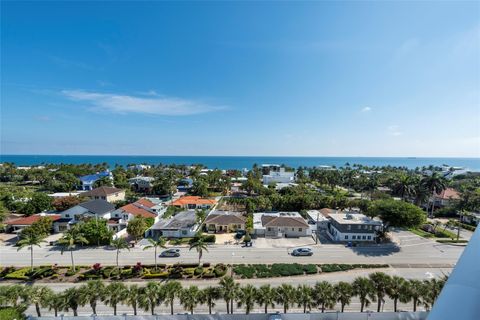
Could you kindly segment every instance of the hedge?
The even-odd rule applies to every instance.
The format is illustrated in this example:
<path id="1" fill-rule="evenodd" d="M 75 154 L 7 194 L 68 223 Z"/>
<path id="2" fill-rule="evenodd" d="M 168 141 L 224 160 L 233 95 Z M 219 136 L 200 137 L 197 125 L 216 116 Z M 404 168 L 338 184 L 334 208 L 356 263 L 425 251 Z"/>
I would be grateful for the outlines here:
<path id="1" fill-rule="evenodd" d="M 438 241 L 436 242 L 443 243 L 468 243 L 468 240 L 461 239 L 459 240 L 443 239 L 439 239 L 435 241 Z"/>
<path id="2" fill-rule="evenodd" d="M 30 268 L 29 267 L 23 268 L 22 268 L 7 274 L 4 278 L 6 279 L 19 280 L 29 280 L 30 278 L 30 277 L 26 275 L 30 272 Z"/>

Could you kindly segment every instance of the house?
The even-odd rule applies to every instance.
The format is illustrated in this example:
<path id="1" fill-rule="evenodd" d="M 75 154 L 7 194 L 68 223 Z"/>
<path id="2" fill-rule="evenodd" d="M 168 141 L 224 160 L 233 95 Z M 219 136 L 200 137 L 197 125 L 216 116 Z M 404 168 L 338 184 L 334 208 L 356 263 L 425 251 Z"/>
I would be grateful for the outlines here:
<path id="1" fill-rule="evenodd" d="M 473 225 L 477 225 L 477 227 L 480 223 L 480 213 L 478 212 L 467 212 L 469 213 L 465 213 L 460 216 L 462 222 Z"/>
<path id="2" fill-rule="evenodd" d="M 439 193 L 435 193 L 429 200 L 429 207 L 431 206 L 433 201 L 434 208 L 435 207 L 447 207 L 451 205 L 454 201 L 459 200 L 460 200 L 461 197 L 459 192 L 452 188 L 447 188 L 445 189 Z"/>
<path id="3" fill-rule="evenodd" d="M 330 213 L 329 216 L 330 222 L 327 229 L 327 233 L 333 241 L 375 241 L 377 237 L 377 233 L 382 230 L 383 225 L 381 221 L 372 219 L 360 213 L 344 212 L 340 212 L 336 213 Z"/>
<path id="4" fill-rule="evenodd" d="M 136 191 L 143 192 L 149 192 L 152 190 L 153 186 L 153 182 L 155 179 L 154 177 L 142 176 L 138 176 L 128 180 L 129 184 L 133 186 Z"/>
<path id="5" fill-rule="evenodd" d="M 262 180 L 264 185 L 268 185 L 271 183 L 282 183 L 286 184 L 290 183 L 295 182 L 295 172 L 291 171 L 286 171 L 285 168 L 279 165 L 269 164 L 263 164 L 262 167 L 263 176 Z"/>
<path id="6" fill-rule="evenodd" d="M 95 174 L 87 175 L 79 177 L 79 179 L 81 183 L 81 190 L 92 190 L 93 188 L 94 183 L 98 180 L 106 177 L 112 180 L 113 182 L 113 177 L 112 173 L 108 170 L 101 172 Z"/>
<path id="7" fill-rule="evenodd" d="M 148 198 L 142 198 L 136 201 L 135 203 L 140 205 L 155 213 L 159 214 L 167 210 L 168 205 L 163 201 L 157 198 L 150 198 L 146 197 Z"/>
<path id="8" fill-rule="evenodd" d="M 124 201 L 125 199 L 125 190 L 120 189 L 113 187 L 102 186 L 92 190 L 82 193 L 82 196 L 89 198 L 92 200 L 104 200 L 111 203 L 119 201 Z"/>
<path id="9" fill-rule="evenodd" d="M 85 192 L 79 191 L 74 191 L 70 192 L 58 192 L 50 194 L 47 195 L 55 199 L 59 198 L 70 197 L 76 197 L 83 196 L 81 195 Z"/>
<path id="10" fill-rule="evenodd" d="M 146 237 L 150 237 L 156 239 L 160 237 L 173 238 L 177 238 L 194 237 L 199 227 L 196 221 L 196 216 L 195 211 L 189 210 L 191 211 L 183 211 L 178 213 L 172 217 L 167 219 L 162 219 L 153 225 L 150 229 L 146 231 Z"/>
<path id="11" fill-rule="evenodd" d="M 108 222 L 112 217 L 112 213 L 115 209 L 114 205 L 104 200 L 92 200 L 85 202 L 79 204 L 60 213 L 62 217 L 54 222 L 54 232 L 62 232 L 69 229 L 73 225 L 79 222 L 84 219 L 89 218 L 99 218 L 106 219 Z M 117 229 L 116 227 L 120 221 L 112 221 L 108 224 L 112 225 L 112 229 Z"/>
<path id="12" fill-rule="evenodd" d="M 143 206 L 142 203 L 134 202 L 135 203 L 128 204 L 119 208 L 112 213 L 112 217 L 117 218 L 122 218 L 126 223 L 136 217 L 140 216 L 140 217 L 157 219 L 157 214 L 152 211 L 147 207 Z"/>
<path id="13" fill-rule="evenodd" d="M 24 227 L 30 226 L 34 223 L 38 221 L 43 217 L 46 217 L 50 219 L 54 222 L 60 219 L 62 215 L 54 214 L 50 214 L 42 213 L 40 214 L 36 214 L 26 217 L 25 217 L 9 220 L 5 222 L 6 226 L 6 231 L 10 233 L 16 233 L 21 232 Z"/>
<path id="14" fill-rule="evenodd" d="M 185 178 L 180 180 L 177 186 L 178 193 L 179 192 L 187 192 L 192 188 L 193 184 L 193 180 L 189 178 Z"/>
<path id="15" fill-rule="evenodd" d="M 224 211 L 212 211 L 205 219 L 204 223 L 208 232 L 216 233 L 229 232 L 233 232 L 237 230 L 245 230 L 245 225 L 246 219 L 240 214 L 234 212 Z"/>
<path id="16" fill-rule="evenodd" d="M 188 210 L 201 209 L 209 209 L 213 207 L 217 202 L 216 200 L 212 199 L 200 198 L 202 197 L 196 196 L 184 196 L 174 201 L 171 204 L 171 205 Z"/>
<path id="17" fill-rule="evenodd" d="M 319 210 L 309 210 L 307 211 L 306 211 L 308 219 L 308 223 L 314 226 L 314 229 L 321 230 L 326 230 L 328 226 L 329 219 Z"/>
<path id="18" fill-rule="evenodd" d="M 276 212 L 272 213 L 255 213 L 253 218 L 254 222 L 254 231 L 257 236 L 261 236 L 277 238 L 288 237 L 302 237 L 311 235 L 311 227 L 303 217 L 297 212 Z"/>

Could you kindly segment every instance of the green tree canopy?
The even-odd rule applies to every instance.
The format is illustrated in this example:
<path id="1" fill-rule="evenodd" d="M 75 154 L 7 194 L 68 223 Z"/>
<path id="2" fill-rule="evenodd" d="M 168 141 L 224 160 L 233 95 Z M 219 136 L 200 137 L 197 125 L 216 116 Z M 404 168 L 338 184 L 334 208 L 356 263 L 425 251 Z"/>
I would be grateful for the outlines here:
<path id="1" fill-rule="evenodd" d="M 404 227 L 409 228 L 418 226 L 425 222 L 426 218 L 425 212 L 415 205 L 403 201 L 387 200 L 379 200 L 373 202 L 371 207 L 369 209 L 369 215 L 379 217 L 387 227 Z"/>

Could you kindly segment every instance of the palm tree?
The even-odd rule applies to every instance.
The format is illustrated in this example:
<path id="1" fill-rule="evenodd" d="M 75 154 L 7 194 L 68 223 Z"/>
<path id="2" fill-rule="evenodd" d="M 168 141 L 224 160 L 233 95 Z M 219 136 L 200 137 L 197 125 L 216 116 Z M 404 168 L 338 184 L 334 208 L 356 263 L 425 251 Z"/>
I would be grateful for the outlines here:
<path id="1" fill-rule="evenodd" d="M 285 283 L 276 288 L 276 302 L 283 305 L 283 310 L 286 314 L 292 302 L 294 302 L 295 298 L 295 289 L 290 285 Z"/>
<path id="2" fill-rule="evenodd" d="M 195 249 L 199 255 L 199 264 L 200 266 L 201 259 L 204 251 L 208 252 L 207 244 L 202 236 L 199 236 L 195 241 L 190 244 L 189 250 Z"/>
<path id="3" fill-rule="evenodd" d="M 125 293 L 125 296 L 123 302 L 132 307 L 135 317 L 137 314 L 137 308 L 140 298 L 140 296 L 141 292 L 137 284 L 133 284 L 128 287 L 128 288 Z"/>
<path id="4" fill-rule="evenodd" d="M 335 304 L 335 294 L 333 287 L 329 282 L 325 281 L 321 281 L 316 283 L 313 289 L 313 295 L 315 299 L 316 304 L 320 306 L 322 313 L 324 312 L 326 308 L 332 308 Z"/>
<path id="5" fill-rule="evenodd" d="M 432 175 L 424 177 L 421 181 L 421 185 L 427 190 L 430 192 L 430 196 L 434 196 L 439 193 L 446 189 L 446 183 L 445 178 L 441 176 L 438 172 L 433 172 Z M 431 215 L 433 215 L 434 203 L 434 201 L 432 201 L 431 211 Z"/>
<path id="6" fill-rule="evenodd" d="M 50 310 L 54 310 L 54 316 L 56 317 L 58 316 L 58 312 L 64 309 L 65 307 L 65 299 L 62 293 L 53 293 L 48 296 L 48 297 L 45 303 L 46 307 Z"/>
<path id="7" fill-rule="evenodd" d="M 238 307 L 245 306 L 245 313 L 248 315 L 253 308 L 254 306 L 257 294 L 257 290 L 252 284 L 248 284 L 240 288 L 237 299 L 238 299 Z"/>
<path id="8" fill-rule="evenodd" d="M 405 279 L 397 276 L 392 276 L 389 285 L 387 289 L 387 295 L 393 300 L 394 304 L 394 312 L 397 312 L 397 309 L 398 301 L 404 302 L 406 300 L 405 293 Z"/>
<path id="9" fill-rule="evenodd" d="M 402 174 L 397 177 L 396 182 L 394 186 L 394 190 L 401 196 L 402 200 L 405 200 L 406 197 L 411 195 L 414 194 L 416 181 L 415 180 L 412 175 Z"/>
<path id="10" fill-rule="evenodd" d="M 421 299 L 424 293 L 424 287 L 422 281 L 418 280 L 410 279 L 412 280 L 408 280 L 408 286 L 406 286 L 406 293 L 408 297 L 413 303 L 413 311 L 416 312 L 417 306 L 422 303 Z"/>
<path id="11" fill-rule="evenodd" d="M 114 282 L 105 287 L 104 294 L 102 300 L 105 304 L 112 307 L 114 312 L 114 315 L 117 315 L 117 305 L 123 301 L 125 300 L 127 291 L 128 290 L 126 286 L 122 283 L 120 282 Z"/>
<path id="12" fill-rule="evenodd" d="M 66 289 L 63 293 L 64 302 L 65 310 L 67 311 L 72 308 L 73 314 L 74 316 L 78 316 L 78 308 L 80 305 L 80 300 L 81 296 L 80 295 L 80 291 L 76 288 L 74 287 Z"/>
<path id="13" fill-rule="evenodd" d="M 200 302 L 203 304 L 207 304 L 209 309 L 209 314 L 211 314 L 212 310 L 212 309 L 215 305 L 215 300 L 219 299 L 220 297 L 220 288 L 216 287 L 208 286 L 201 291 L 200 298 Z"/>
<path id="14" fill-rule="evenodd" d="M 261 305 L 263 305 L 265 309 L 265 313 L 268 313 L 268 307 L 271 306 L 272 308 L 276 306 L 275 305 L 276 291 L 268 284 L 266 285 L 262 285 L 257 291 L 257 297 L 256 302 Z"/>
<path id="15" fill-rule="evenodd" d="M 296 290 L 296 300 L 298 304 L 298 307 L 303 306 L 303 313 L 306 313 L 307 307 L 310 311 L 313 304 L 312 288 L 309 286 L 304 284 L 299 286 L 298 286 Z"/>
<path id="16" fill-rule="evenodd" d="M 377 300 L 377 312 L 380 312 L 382 304 L 383 301 L 384 303 L 384 298 L 387 292 L 387 290 L 390 284 L 390 276 L 382 272 L 376 272 L 371 274 L 370 273 L 369 277 L 372 282 L 376 296 Z"/>
<path id="17" fill-rule="evenodd" d="M 372 300 L 376 299 L 375 298 L 374 293 L 374 289 L 371 280 L 365 277 L 357 277 L 353 282 L 352 284 L 353 290 L 354 295 L 358 296 L 361 304 L 361 308 L 360 312 L 363 312 L 364 308 L 369 306 Z"/>
<path id="18" fill-rule="evenodd" d="M 141 293 L 139 302 L 139 306 L 140 306 L 146 311 L 150 310 L 152 315 L 154 315 L 154 310 L 156 306 L 160 304 L 164 297 L 164 291 L 162 286 L 158 283 L 150 281 L 146 286 L 141 289 Z"/>
<path id="19" fill-rule="evenodd" d="M 100 280 L 90 280 L 84 285 L 79 288 L 80 293 L 81 301 L 89 304 L 92 309 L 92 313 L 96 315 L 96 310 L 97 302 L 103 298 L 105 291 L 105 287 L 104 283 Z"/>
<path id="20" fill-rule="evenodd" d="M 164 286 L 165 303 L 166 305 L 170 305 L 170 311 L 172 316 L 174 314 L 173 310 L 174 302 L 175 297 L 179 297 L 182 288 L 181 284 L 177 281 L 168 281 Z"/>
<path id="21" fill-rule="evenodd" d="M 116 238 L 111 241 L 111 245 L 116 249 L 116 261 L 117 269 L 119 266 L 119 254 L 121 250 L 126 249 L 129 251 L 130 250 L 128 242 L 123 238 Z"/>
<path id="22" fill-rule="evenodd" d="M 40 306 L 47 306 L 47 301 L 48 303 L 49 296 L 53 294 L 53 292 L 50 288 L 43 286 L 33 286 L 28 288 L 25 292 L 25 301 L 29 304 L 34 304 L 35 306 L 36 312 L 38 317 L 41 317 L 41 311 Z"/>
<path id="23" fill-rule="evenodd" d="M 62 246 L 61 254 L 64 255 L 63 254 L 65 250 L 69 250 L 70 251 L 72 267 L 72 271 L 75 272 L 75 265 L 74 260 L 73 251 L 77 246 L 78 245 L 84 244 L 88 244 L 88 240 L 84 237 L 82 233 L 80 233 L 77 227 L 74 227 L 69 230 L 65 232 L 63 238 L 59 239 L 57 243 Z"/>
<path id="24" fill-rule="evenodd" d="M 33 246 L 36 246 L 41 247 L 40 243 L 44 242 L 40 236 L 36 234 L 30 233 L 29 233 L 25 235 L 16 243 L 18 246 L 17 252 L 18 251 L 26 247 L 28 247 L 31 252 L 31 271 L 33 271 Z"/>
<path id="25" fill-rule="evenodd" d="M 166 248 L 166 239 L 163 237 L 159 237 L 159 238 L 156 242 L 155 240 L 151 238 L 147 238 L 147 239 L 150 244 L 144 247 L 143 250 L 154 248 L 155 262 L 155 271 L 157 271 L 157 248 Z"/>
<path id="26" fill-rule="evenodd" d="M 180 295 L 180 302 L 185 309 L 189 311 L 192 315 L 195 307 L 197 306 L 201 299 L 200 298 L 200 291 L 197 286 L 192 285 L 186 289 L 181 290 Z"/>
<path id="27" fill-rule="evenodd" d="M 236 289 L 238 288 L 238 284 L 236 283 L 235 282 L 233 278 L 229 276 L 226 276 L 221 279 L 219 283 L 220 287 L 220 291 L 222 296 L 226 303 L 227 310 L 227 314 L 232 313 L 233 313 L 233 308 L 230 308 L 230 305 L 233 305 L 233 301 L 236 295 Z"/>
<path id="28" fill-rule="evenodd" d="M 336 285 L 335 285 L 334 289 L 336 292 L 336 297 L 337 301 L 341 303 L 341 312 L 344 312 L 345 305 L 346 305 L 350 304 L 353 293 L 353 289 L 351 284 L 343 281 L 341 281 Z"/>
<path id="29" fill-rule="evenodd" d="M 0 286 L 0 297 L 1 305 L 10 305 L 17 308 L 19 299 L 25 296 L 25 289 L 27 288 L 21 285 L 16 284 L 14 285 L 4 286 Z"/>

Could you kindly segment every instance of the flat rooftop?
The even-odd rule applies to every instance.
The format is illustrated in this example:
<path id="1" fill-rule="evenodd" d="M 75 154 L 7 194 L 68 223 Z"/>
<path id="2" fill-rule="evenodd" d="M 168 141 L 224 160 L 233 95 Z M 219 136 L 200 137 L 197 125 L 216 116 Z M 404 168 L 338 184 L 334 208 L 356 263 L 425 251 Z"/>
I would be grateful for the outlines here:
<path id="1" fill-rule="evenodd" d="M 364 214 L 352 212 L 343 212 L 339 213 L 330 213 L 329 216 L 330 218 L 340 224 L 356 224 L 377 225 L 382 225 L 382 222 L 377 220 L 372 219 L 364 215 Z"/>

